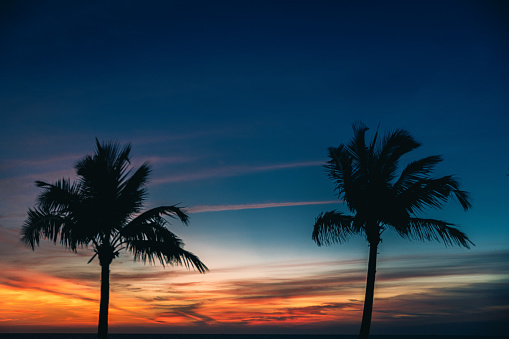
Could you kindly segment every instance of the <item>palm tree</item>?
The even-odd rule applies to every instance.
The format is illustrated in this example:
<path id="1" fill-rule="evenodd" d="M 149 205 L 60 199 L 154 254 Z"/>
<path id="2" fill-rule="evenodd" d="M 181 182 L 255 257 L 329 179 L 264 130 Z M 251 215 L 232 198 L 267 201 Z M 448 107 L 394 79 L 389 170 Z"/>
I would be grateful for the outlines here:
<path id="1" fill-rule="evenodd" d="M 37 180 L 36 185 L 44 190 L 38 197 L 36 208 L 28 210 L 28 216 L 21 230 L 21 241 L 33 250 L 39 245 L 40 238 L 49 239 L 55 243 L 59 240 L 63 246 L 75 252 L 80 247 L 91 246 L 95 252 L 89 263 L 97 256 L 101 267 L 101 294 L 98 331 L 98 338 L 107 338 L 108 326 L 109 282 L 110 265 L 123 249 L 133 252 L 134 260 L 153 263 L 157 260 L 162 264 L 192 266 L 204 274 L 208 269 L 196 255 L 183 249 L 183 241 L 165 227 L 168 223 L 164 217 L 176 218 L 188 225 L 188 215 L 176 205 L 156 207 L 141 213 L 147 192 L 146 186 L 150 170 L 148 163 L 142 165 L 131 174 L 130 161 L 131 144 L 121 148 L 117 143 L 101 145 L 96 138 L 97 148 L 93 156 L 87 155 L 75 164 L 78 180 L 74 182 L 64 179 L 57 181 L 54 185 Z"/>
<path id="2" fill-rule="evenodd" d="M 334 183 L 338 198 L 344 202 L 353 215 L 346 215 L 336 210 L 322 213 L 315 220 L 312 238 L 319 246 L 345 242 L 353 235 L 365 235 L 370 248 L 363 315 L 359 338 L 368 338 L 370 329 L 376 269 L 377 250 L 383 232 L 387 229 L 392 229 L 404 238 L 442 241 L 447 245 L 459 245 L 468 248 L 472 243 L 467 236 L 454 225 L 441 220 L 415 217 L 416 213 L 421 212 L 427 208 L 440 208 L 452 196 L 456 198 L 465 211 L 471 207 L 468 193 L 461 190 L 457 179 L 451 175 L 433 179 L 429 176 L 435 166 L 442 161 L 441 156 L 431 156 L 409 163 L 399 174 L 397 170 L 400 157 L 420 146 L 406 130 L 396 130 L 387 134 L 382 140 L 378 140 L 378 130 L 368 145 L 365 140 L 365 134 L 368 129 L 364 124 L 353 124 L 354 137 L 348 145 L 343 144 L 329 148 L 329 159 L 325 166 L 328 176 Z"/>

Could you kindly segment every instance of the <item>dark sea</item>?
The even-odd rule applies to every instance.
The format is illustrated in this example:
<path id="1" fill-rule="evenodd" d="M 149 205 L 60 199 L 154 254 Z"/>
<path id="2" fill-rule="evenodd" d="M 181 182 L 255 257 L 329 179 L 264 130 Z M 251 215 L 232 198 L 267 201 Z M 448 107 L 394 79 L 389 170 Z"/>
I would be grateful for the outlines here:
<path id="1" fill-rule="evenodd" d="M 108 339 L 311 339 L 315 338 L 320 339 L 357 339 L 358 335 L 287 335 L 255 334 L 172 334 L 109 334 Z M 50 334 L 46 333 L 40 334 L 36 334 L 32 333 L 28 334 L 16 333 L 11 334 L 7 333 L 0 333 L 0 339 L 93 339 L 97 338 L 97 334 Z M 506 336 L 479 336 L 457 335 L 371 335 L 370 339 L 494 339 L 509 338 Z"/>

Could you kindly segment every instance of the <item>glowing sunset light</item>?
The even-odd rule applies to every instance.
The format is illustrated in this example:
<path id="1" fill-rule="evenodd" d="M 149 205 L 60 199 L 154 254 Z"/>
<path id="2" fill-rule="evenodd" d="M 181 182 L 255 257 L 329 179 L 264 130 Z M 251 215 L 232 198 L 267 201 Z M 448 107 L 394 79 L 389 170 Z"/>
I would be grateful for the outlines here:
<path id="1" fill-rule="evenodd" d="M 23 277 L 11 278 L 13 282 L 10 286 L 4 284 L 0 285 L 0 293 L 4 299 L 2 303 L 2 317 L 12 319 L 12 325 L 17 326 L 38 324 L 42 325 L 50 323 L 58 324 L 64 320 L 75 325 L 90 325 L 96 323 L 96 317 L 91 315 L 97 314 L 97 293 L 88 288 L 82 286 L 71 281 L 56 278 L 42 274 L 31 274 Z"/>
<path id="2" fill-rule="evenodd" d="M 340 277 L 323 279 L 319 271 L 316 276 L 280 280 L 276 278 L 233 280 L 214 278 L 215 273 L 210 272 L 211 281 L 198 281 L 187 275 L 166 280 L 154 280 L 150 283 L 133 280 L 127 288 L 113 279 L 111 318 L 112 328 L 137 325 L 144 326 L 148 323 L 196 327 L 197 322 L 216 326 L 243 323 L 247 326 L 257 326 L 265 324 L 292 326 L 339 321 L 355 322 L 362 308 L 362 274 L 358 276 L 359 282 L 355 284 L 342 285 Z M 23 279 L 15 286 L 2 285 L 1 293 L 9 302 L 3 302 L 2 318 L 12 326 L 43 324 L 61 319 L 62 314 L 66 314 L 65 320 L 77 326 L 94 327 L 97 317 L 97 293 L 94 286 L 83 286 L 72 281 L 39 274 L 36 279 L 45 283 L 48 289 L 30 285 Z M 471 281 L 472 275 L 431 278 L 420 281 L 406 278 L 380 282 L 377 291 L 377 304 L 380 309 L 391 310 L 389 301 L 399 295 L 419 295 L 438 288 L 452 288 L 458 284 L 467 285 L 469 280 L 473 284 L 504 281 L 505 275 L 478 275 Z M 397 313 L 390 318 L 413 318 L 412 313 L 403 313 Z M 68 292 L 64 293 L 49 292 L 51 290 Z M 427 312 L 420 305 L 420 313 Z M 335 262 L 329 268 L 337 267 Z M 217 273 L 221 278 L 225 273 Z"/>

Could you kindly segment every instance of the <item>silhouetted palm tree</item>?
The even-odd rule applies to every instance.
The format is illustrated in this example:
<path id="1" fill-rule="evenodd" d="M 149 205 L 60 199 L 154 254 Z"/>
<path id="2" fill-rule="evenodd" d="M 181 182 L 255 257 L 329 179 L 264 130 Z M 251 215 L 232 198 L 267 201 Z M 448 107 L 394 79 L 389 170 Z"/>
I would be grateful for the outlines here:
<path id="1" fill-rule="evenodd" d="M 452 175 L 433 179 L 429 176 L 435 165 L 442 161 L 441 156 L 431 156 L 409 163 L 398 176 L 398 162 L 402 156 L 420 146 L 406 130 L 396 130 L 386 135 L 382 140 L 378 140 L 378 131 L 370 143 L 366 145 L 365 134 L 368 129 L 364 124 L 353 124 L 354 136 L 348 145 L 343 144 L 329 148 L 329 159 L 325 167 L 329 177 L 334 183 L 338 196 L 354 215 L 347 215 L 335 210 L 323 213 L 316 217 L 312 238 L 319 246 L 345 242 L 353 235 L 359 234 L 365 236 L 370 246 L 366 289 L 362 322 L 359 338 L 368 338 L 370 329 L 376 268 L 377 249 L 383 230 L 392 229 L 405 238 L 442 241 L 447 245 L 459 245 L 468 248 L 472 243 L 464 233 L 448 222 L 433 219 L 417 218 L 415 214 L 427 208 L 440 208 L 453 195 L 465 210 L 471 207 L 468 193 L 461 190 L 458 182 Z"/>
<path id="2" fill-rule="evenodd" d="M 96 140 L 97 148 L 93 156 L 86 156 L 75 164 L 78 180 L 71 183 L 69 179 L 62 179 L 53 184 L 37 181 L 36 185 L 44 190 L 37 198 L 37 207 L 28 210 L 28 216 L 22 228 L 22 242 L 34 250 L 40 239 L 45 238 L 51 240 L 55 243 L 59 240 L 62 245 L 76 252 L 78 247 L 91 245 L 95 253 L 89 263 L 97 256 L 101 267 L 101 295 L 98 330 L 98 338 L 107 338 L 108 328 L 109 282 L 110 264 L 114 258 L 118 257 L 120 250 L 125 249 L 133 253 L 135 260 L 152 263 L 158 260 L 162 264 L 193 266 L 201 273 L 208 270 L 196 255 L 183 249 L 183 241 L 166 228 L 167 222 L 164 217 L 178 218 L 183 224 L 188 224 L 188 215 L 176 205 L 156 207 L 140 214 L 147 192 L 145 187 L 150 171 L 148 164 L 144 163 L 131 176 L 130 161 L 130 145 L 121 147 L 117 143 L 102 145 Z"/>

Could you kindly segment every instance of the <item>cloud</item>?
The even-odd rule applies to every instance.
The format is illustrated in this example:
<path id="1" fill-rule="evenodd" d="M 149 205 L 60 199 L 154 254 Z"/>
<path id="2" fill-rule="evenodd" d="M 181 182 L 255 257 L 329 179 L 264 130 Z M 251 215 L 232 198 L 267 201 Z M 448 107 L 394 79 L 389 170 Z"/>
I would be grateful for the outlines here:
<path id="1" fill-rule="evenodd" d="M 92 289 L 93 286 L 89 286 L 78 280 L 58 278 L 45 273 L 22 270 L 17 270 L 14 268 L 7 268 L 3 267 L 3 276 L 0 280 L 0 287 L 5 293 L 6 288 L 11 291 L 23 291 L 30 294 L 34 291 L 68 299 L 78 300 L 95 303 L 99 300 L 93 295 L 97 293 Z"/>
<path id="2" fill-rule="evenodd" d="M 190 319 L 193 323 L 209 325 L 216 323 L 217 321 L 211 317 L 204 314 L 200 313 L 200 308 L 201 303 L 191 303 L 193 304 L 181 305 L 177 305 L 170 307 L 164 307 L 167 311 L 156 314 L 156 321 L 161 322 L 166 322 L 162 319 L 169 318 L 171 322 L 174 322 L 175 315 L 184 317 Z"/>
<path id="3" fill-rule="evenodd" d="M 67 163 L 72 160 L 73 162 L 81 158 L 84 155 L 68 154 L 57 157 L 48 157 L 40 159 L 7 159 L 0 160 L 0 170 L 5 170 L 11 168 L 21 167 L 32 168 L 36 167 L 39 171 L 42 166 L 48 166 L 55 167 L 55 164 L 66 162 Z"/>
<path id="4" fill-rule="evenodd" d="M 390 333 L 390 328 L 406 328 L 408 333 L 414 333 L 418 331 L 423 334 L 441 333 L 446 334 L 458 334 L 458 332 L 470 334 L 499 335 L 506 333 L 509 328 L 506 319 L 509 309 L 509 293 L 506 287 L 508 280 L 496 282 L 467 283 L 462 287 L 440 287 L 435 284 L 426 291 L 412 291 L 403 287 L 404 292 L 393 297 L 376 299 L 373 314 L 373 323 L 372 328 L 378 329 L 384 333 Z"/>
<path id="5" fill-rule="evenodd" d="M 280 275 L 283 263 L 265 265 L 265 270 L 257 278 L 255 272 L 260 272 L 263 266 L 245 267 L 245 272 L 252 272 L 251 276 L 240 279 L 235 278 L 215 280 L 214 274 L 230 276 L 228 271 L 210 272 L 211 280 L 203 279 L 171 284 L 172 290 L 158 296 L 157 300 L 179 305 L 183 302 L 195 304 L 193 310 L 200 316 L 204 315 L 222 324 L 253 326 L 263 324 L 285 324 L 289 326 L 313 326 L 318 323 L 329 324 L 352 324 L 356 322 L 362 309 L 365 284 L 365 262 L 361 260 L 353 261 L 316 263 L 317 271 L 310 272 L 305 262 L 301 268 L 297 263 L 288 265 L 296 272 L 293 276 Z M 374 323 L 380 324 L 381 328 L 390 321 L 415 326 L 422 324 L 422 318 L 438 324 L 460 319 L 462 314 L 465 319 L 488 319 L 493 314 L 500 313 L 495 319 L 503 320 L 501 314 L 509 309 L 508 292 L 503 292 L 507 283 L 507 269 L 500 270 L 503 259 L 508 253 L 480 253 L 473 255 L 456 255 L 446 259 L 437 256 L 414 262 L 414 258 L 394 257 L 383 261 L 388 264 L 381 268 L 386 273 L 384 278 L 378 280 L 375 296 Z M 498 263 L 490 268 L 492 274 L 485 274 L 476 279 L 472 280 L 482 263 L 491 260 Z M 447 269 L 459 263 L 466 267 L 447 273 Z M 456 281 L 455 285 L 443 284 L 443 278 Z M 242 275 L 242 269 L 231 269 L 232 274 Z M 429 274 L 435 269 L 439 274 Z M 414 283 L 409 283 L 409 279 L 415 279 Z"/>
<path id="6" fill-rule="evenodd" d="M 50 171 L 40 174 L 19 175 L 14 177 L 0 179 L 0 199 L 2 203 L 0 210 L 4 225 L 8 226 L 15 226 L 19 227 L 22 223 L 23 219 L 26 215 L 27 208 L 34 205 L 35 199 L 40 190 L 34 184 L 35 180 L 40 180 L 51 183 L 62 178 L 73 178 L 74 173 L 72 169 L 63 171 L 60 170 Z M 6 219 L 10 219 L 8 225 Z"/>
<path id="7" fill-rule="evenodd" d="M 336 326 L 357 326 L 362 308 L 366 276 L 366 259 L 314 261 L 280 261 L 233 267 L 213 268 L 204 276 L 181 270 L 169 270 L 127 262 L 127 255 L 114 263 L 111 276 L 112 298 L 112 325 L 123 328 L 137 323 L 176 326 L 184 330 L 202 328 L 232 330 L 242 328 L 255 331 L 265 326 L 322 330 Z M 415 329 L 425 321 L 438 328 L 445 324 L 476 319 L 479 328 L 485 328 L 489 320 L 495 328 L 500 328 L 503 314 L 507 314 L 509 307 L 509 297 L 505 291 L 508 281 L 509 271 L 505 264 L 509 258 L 509 251 L 479 253 L 470 251 L 466 254 L 380 257 L 378 268 L 373 328 L 388 331 L 388 323 Z M 83 303 L 91 314 L 96 314 L 99 282 L 98 265 L 86 265 L 82 258 L 48 244 L 38 253 L 16 262 L 2 264 L 3 276 L 0 283 L 7 296 L 19 304 L 7 307 L 5 300 L 0 307 L 6 309 L 0 316 L 6 319 L 19 319 L 18 308 L 23 307 L 29 312 L 38 312 L 49 322 L 53 314 L 61 314 L 73 303 Z M 0 230 L 2 244 L 13 251 L 12 259 L 16 257 L 16 231 Z M 24 299 L 17 299 L 22 293 L 34 299 L 51 297 L 50 312 Z M 9 324 L 36 324 L 39 320 L 28 315 Z M 75 315 L 83 321 L 96 322 L 95 316 Z M 133 265 L 139 265 L 140 269 L 133 271 Z"/>
<path id="8" fill-rule="evenodd" d="M 163 135 L 154 135 L 152 130 L 148 133 L 143 136 L 139 136 L 133 139 L 132 140 L 133 145 L 158 144 L 163 144 L 166 142 L 172 142 L 177 140 L 179 141 L 193 139 L 209 138 L 213 136 L 219 136 L 232 135 L 232 128 L 215 128 L 207 130 L 204 129 L 200 130 L 196 130 L 189 132 L 185 133 L 177 134 L 168 133 Z"/>
<path id="9" fill-rule="evenodd" d="M 184 272 L 179 272 L 172 270 L 163 270 L 159 266 L 157 271 L 149 270 L 141 263 L 137 263 L 145 269 L 135 272 L 118 272 L 112 271 L 110 275 L 113 281 L 138 281 L 136 282 L 145 281 L 164 280 L 169 278 L 173 278 L 181 275 Z"/>
<path id="10" fill-rule="evenodd" d="M 14 229 L 4 227 L 0 224 L 0 255 L 8 254 L 8 252 L 13 250 L 13 248 L 18 247 L 19 247 L 20 243 L 20 238 L 19 231 Z M 8 251 L 3 251 L 3 249 L 8 250 Z"/>
<path id="11" fill-rule="evenodd" d="M 349 302 L 339 302 L 327 303 L 318 305 L 314 305 L 302 307 L 296 307 L 288 308 L 287 310 L 290 314 L 311 315 L 319 315 L 328 314 L 331 310 L 333 311 L 349 309 L 355 308 L 358 312 L 362 306 L 362 302 L 356 301 L 351 301 Z"/>
<path id="12" fill-rule="evenodd" d="M 140 157 L 133 162 L 133 166 L 136 167 L 140 166 L 142 163 L 147 162 L 151 165 L 155 164 L 159 165 L 164 164 L 177 164 L 193 162 L 200 160 L 202 158 L 197 156 L 193 157 L 187 156 L 158 156 L 153 155 L 149 156 Z"/>
<path id="13" fill-rule="evenodd" d="M 71 299 L 76 299 L 93 302 L 98 302 L 97 298 L 93 298 L 82 295 L 78 293 L 64 292 L 56 288 L 48 288 L 41 286 L 35 285 L 32 281 L 30 282 L 24 279 L 18 277 L 14 277 L 6 277 L 0 284 L 17 289 L 27 290 L 29 289 L 47 293 L 70 298 Z M 37 284 L 40 284 L 44 282 L 38 281 Z"/>
<path id="14" fill-rule="evenodd" d="M 319 166 L 324 162 L 314 161 L 309 162 L 303 162 L 257 166 L 230 166 L 208 169 L 200 171 L 173 175 L 152 180 L 152 184 L 159 184 L 179 182 L 194 181 L 202 180 L 212 178 L 219 178 L 237 176 L 254 173 L 280 170 L 285 169 Z"/>
<path id="15" fill-rule="evenodd" d="M 239 303 L 252 302 L 268 302 L 285 298 L 309 298 L 327 295 L 341 291 L 350 290 L 363 286 L 365 279 L 365 272 L 354 269 L 352 270 L 347 270 L 327 271 L 310 275 L 284 278 L 265 278 L 231 281 L 224 282 L 222 286 L 220 284 L 221 290 L 228 290 L 228 295 L 232 298 L 238 299 Z"/>
<path id="16" fill-rule="evenodd" d="M 229 211 L 236 210 L 257 209 L 295 206 L 314 205 L 335 204 L 339 202 L 338 200 L 329 200 L 327 201 L 318 201 L 296 202 L 290 202 L 268 203 L 240 204 L 234 205 L 199 205 L 191 207 L 186 209 L 189 213 L 201 213 L 206 212 Z"/>
<path id="17" fill-rule="evenodd" d="M 487 252 L 462 254 L 460 253 L 444 255 L 429 255 L 397 257 L 389 257 L 379 260 L 377 265 L 378 271 L 377 278 L 377 282 L 407 279 L 432 279 L 435 277 L 471 276 L 472 280 L 475 276 L 484 275 L 502 274 L 504 271 L 501 272 L 497 269 L 509 261 L 509 251 L 497 251 L 495 252 Z M 509 270 L 505 270 L 508 274 Z"/>

